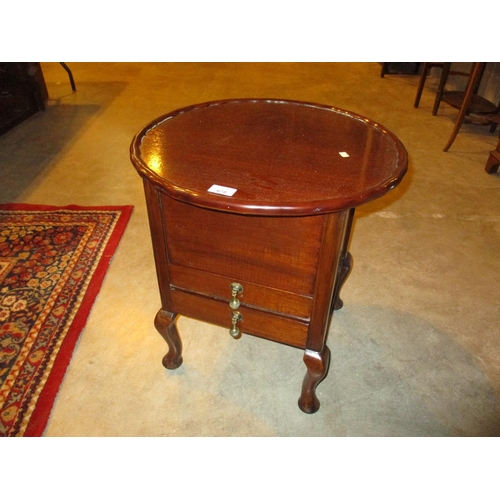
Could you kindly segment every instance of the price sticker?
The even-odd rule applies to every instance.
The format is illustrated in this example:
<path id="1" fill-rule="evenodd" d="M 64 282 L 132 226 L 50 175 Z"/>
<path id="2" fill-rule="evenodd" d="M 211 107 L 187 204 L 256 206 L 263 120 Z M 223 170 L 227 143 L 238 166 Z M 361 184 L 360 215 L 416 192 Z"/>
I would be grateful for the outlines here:
<path id="1" fill-rule="evenodd" d="M 232 196 L 236 193 L 237 189 L 232 188 L 218 185 L 212 185 L 208 190 L 208 192 L 230 197 Z"/>

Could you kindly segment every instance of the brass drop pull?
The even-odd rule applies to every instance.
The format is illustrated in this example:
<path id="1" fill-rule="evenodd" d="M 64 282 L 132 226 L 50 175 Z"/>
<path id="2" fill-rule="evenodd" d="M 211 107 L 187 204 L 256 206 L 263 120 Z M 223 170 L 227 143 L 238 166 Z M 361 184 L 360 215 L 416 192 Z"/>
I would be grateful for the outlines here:
<path id="1" fill-rule="evenodd" d="M 243 288 L 241 284 L 235 282 L 230 284 L 230 286 L 232 294 L 232 298 L 230 302 L 229 301 L 229 306 L 234 310 L 238 309 L 239 305 L 240 307 L 240 302 L 236 295 L 243 293 Z"/>
<path id="2" fill-rule="evenodd" d="M 231 311 L 232 322 L 232 326 L 229 332 L 232 337 L 236 339 L 239 339 L 242 335 L 240 330 L 237 326 L 238 322 L 242 321 L 243 318 L 241 313 L 237 311 L 233 311 L 232 313 Z"/>

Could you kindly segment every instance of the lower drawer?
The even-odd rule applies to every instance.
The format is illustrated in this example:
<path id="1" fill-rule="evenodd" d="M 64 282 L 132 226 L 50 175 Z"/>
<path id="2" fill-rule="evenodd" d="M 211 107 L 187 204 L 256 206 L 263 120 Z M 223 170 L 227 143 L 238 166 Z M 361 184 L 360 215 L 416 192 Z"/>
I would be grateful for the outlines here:
<path id="1" fill-rule="evenodd" d="M 282 316 L 241 305 L 238 310 L 242 316 L 242 321 L 237 324 L 242 332 L 295 347 L 305 349 L 308 332 L 309 322 Z M 177 289 L 173 287 L 170 292 L 173 312 L 199 320 L 225 327 L 229 330 L 232 324 L 231 317 L 231 311 L 228 302 L 186 291 Z"/>

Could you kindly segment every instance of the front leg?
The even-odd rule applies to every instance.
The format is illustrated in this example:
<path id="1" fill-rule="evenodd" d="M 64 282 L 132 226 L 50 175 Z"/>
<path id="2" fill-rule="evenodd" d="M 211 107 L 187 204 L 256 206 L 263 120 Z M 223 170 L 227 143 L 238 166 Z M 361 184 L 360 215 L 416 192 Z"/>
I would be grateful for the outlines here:
<path id="1" fill-rule="evenodd" d="M 304 358 L 303 358 L 307 368 L 307 371 L 303 381 L 302 392 L 298 402 L 299 408 L 304 412 L 309 414 L 314 413 L 319 409 L 320 403 L 315 393 L 317 385 L 326 377 L 330 361 L 330 350 L 325 344 L 320 352 L 305 349 Z"/>
<path id="2" fill-rule="evenodd" d="M 163 357 L 162 362 L 163 366 L 168 369 L 176 369 L 183 363 L 182 352 L 182 343 L 176 325 L 177 314 L 160 309 L 155 318 L 154 324 L 157 330 L 167 343 L 169 347 L 168 353 Z"/>

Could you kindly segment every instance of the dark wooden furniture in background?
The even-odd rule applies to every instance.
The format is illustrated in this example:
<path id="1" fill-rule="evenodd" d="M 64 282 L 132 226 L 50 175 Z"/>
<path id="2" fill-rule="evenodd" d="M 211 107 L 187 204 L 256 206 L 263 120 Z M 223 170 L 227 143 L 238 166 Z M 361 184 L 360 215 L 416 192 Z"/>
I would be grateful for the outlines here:
<path id="1" fill-rule="evenodd" d="M 45 101 L 48 96 L 47 89 L 39 63 L 17 62 L 8 63 L 0 62 L 0 134 L 4 133 L 11 129 L 37 112 L 45 109 Z"/>
<path id="2" fill-rule="evenodd" d="M 0 62 L 0 135 L 6 132 L 36 113 L 46 109 L 45 105 L 48 98 L 48 93 L 41 66 L 39 62 L 9 62 L 11 63 Z M 72 72 L 66 63 L 59 62 L 66 72 L 69 78 L 72 90 L 76 92 L 76 86 Z"/>
<path id="3" fill-rule="evenodd" d="M 417 62 L 382 62 L 381 65 L 381 79 L 387 74 L 392 75 L 415 75 L 419 73 L 421 63 Z"/>
<path id="4" fill-rule="evenodd" d="M 426 62 L 423 66 L 422 72 L 414 104 L 415 109 L 419 107 L 420 100 L 424 85 L 429 73 L 432 68 L 437 67 L 441 69 L 441 75 L 439 81 L 432 113 L 435 117 L 439 109 L 440 105 L 442 101 L 459 110 L 463 103 L 468 86 L 472 83 L 470 87 L 471 96 L 467 111 L 467 114 L 479 114 L 484 115 L 496 112 L 497 106 L 478 94 L 479 89 L 485 68 L 486 63 L 472 63 L 470 72 L 452 70 L 452 63 L 448 62 L 444 63 Z M 446 85 L 450 75 L 468 77 L 468 79 L 465 90 L 446 90 Z M 474 69 L 477 72 L 473 75 Z"/>
<path id="5" fill-rule="evenodd" d="M 490 174 L 497 172 L 500 165 L 500 137 L 496 149 L 490 152 L 485 168 L 485 171 Z M 500 117 L 499 113 L 494 115 L 490 115 L 486 117 L 488 121 L 496 125 L 500 125 Z"/>
<path id="6" fill-rule="evenodd" d="M 447 92 L 443 91 L 441 97 L 443 101 L 459 110 L 452 133 L 443 151 L 448 151 L 455 139 L 467 115 L 486 115 L 498 113 L 499 107 L 478 94 L 480 85 L 485 69 L 486 63 L 482 62 L 476 62 L 472 64 L 471 72 L 466 87 L 464 91 L 451 91 Z M 492 131 L 496 128 L 496 124 L 491 124 Z M 486 124 L 488 123 L 485 119 L 482 123 Z M 441 89 L 437 89 L 439 94 Z"/>
<path id="7" fill-rule="evenodd" d="M 478 93 L 480 89 L 481 82 L 486 68 L 486 63 L 471 63 L 469 72 L 452 70 L 452 63 L 448 62 L 443 63 L 439 62 L 425 62 L 423 66 L 415 100 L 414 107 L 418 108 L 425 82 L 430 70 L 434 67 L 438 67 L 442 70 L 437 90 L 434 104 L 432 114 L 436 116 L 442 101 L 459 110 L 452 133 L 444 149 L 445 152 L 449 150 L 455 139 L 466 117 L 470 116 L 475 118 L 476 123 L 485 124 L 489 124 L 492 132 L 496 129 L 497 123 L 493 121 L 488 121 L 487 115 L 497 114 L 500 110 L 500 106 L 493 103 Z M 465 88 L 462 90 L 447 90 L 446 85 L 450 75 L 456 75 L 467 77 Z"/>
<path id="8" fill-rule="evenodd" d="M 445 86 L 448 79 L 449 75 L 470 76 L 470 73 L 461 71 L 451 70 L 451 63 L 435 62 L 425 62 L 422 66 L 422 71 L 414 103 L 415 108 L 419 107 L 422 92 L 425 85 L 425 82 L 432 68 L 440 68 L 441 72 L 441 75 L 435 100 L 432 114 L 436 116 L 443 95 Z"/>
<path id="9" fill-rule="evenodd" d="M 131 144 L 131 161 L 143 179 L 162 305 L 155 319 L 156 328 L 170 346 L 162 365 L 171 370 L 182 364 L 182 344 L 175 323 L 178 314 L 226 327 L 235 339 L 243 332 L 304 350 L 304 361 L 307 369 L 298 406 L 306 413 L 316 412 L 320 406 L 314 390 L 327 373 L 330 355 L 326 342 L 332 311 L 343 306 L 338 294 L 351 266 L 348 242 L 355 207 L 381 196 L 401 182 L 407 168 L 407 156 L 404 146 L 392 133 L 370 120 L 352 113 L 327 106 L 283 100 L 241 99 L 193 105 L 160 117 L 138 133 Z"/>

